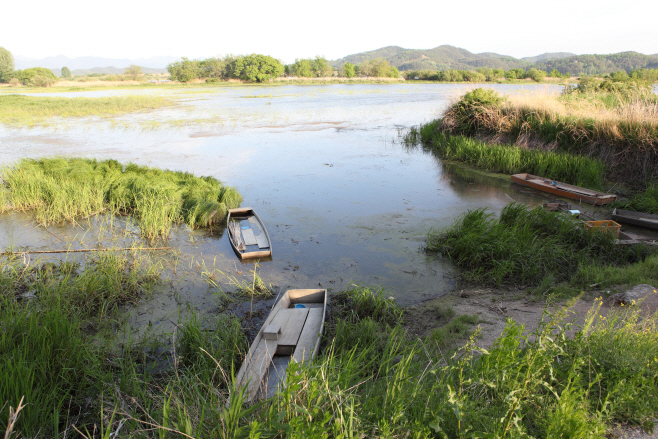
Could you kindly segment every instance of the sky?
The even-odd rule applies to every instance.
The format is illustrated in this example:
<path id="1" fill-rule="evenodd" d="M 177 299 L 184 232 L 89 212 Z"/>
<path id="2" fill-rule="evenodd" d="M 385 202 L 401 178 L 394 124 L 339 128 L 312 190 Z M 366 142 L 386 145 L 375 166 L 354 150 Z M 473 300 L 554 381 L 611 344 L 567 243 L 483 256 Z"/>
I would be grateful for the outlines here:
<path id="1" fill-rule="evenodd" d="M 658 53 L 657 0 L 567 0 L 445 1 L 429 0 L 376 2 L 353 0 L 311 1 L 287 0 L 280 2 L 257 0 L 244 1 L 204 0 L 181 2 L 130 0 L 114 0 L 110 2 L 31 0 L 28 10 L 23 2 L 3 1 L 0 30 L 0 45 L 16 55 L 38 58 L 63 54 L 70 57 L 89 56 L 136 59 L 157 56 L 185 56 L 198 59 L 229 54 L 263 53 L 291 64 L 296 59 L 320 55 L 331 59 L 392 45 L 415 49 L 427 49 L 446 44 L 463 48 L 475 53 L 492 52 L 519 58 L 549 52 L 572 52 L 578 54 L 602 54 L 633 51 L 649 54 Z"/>

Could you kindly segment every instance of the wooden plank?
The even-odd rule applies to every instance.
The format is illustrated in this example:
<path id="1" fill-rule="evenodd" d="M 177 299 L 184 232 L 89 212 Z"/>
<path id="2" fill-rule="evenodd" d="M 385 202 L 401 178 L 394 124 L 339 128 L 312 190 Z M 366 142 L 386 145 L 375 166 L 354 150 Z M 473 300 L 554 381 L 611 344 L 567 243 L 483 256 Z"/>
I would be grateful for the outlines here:
<path id="1" fill-rule="evenodd" d="M 323 323 L 323 309 L 315 308 L 310 308 L 304 327 L 297 343 L 297 347 L 292 357 L 298 362 L 307 361 L 311 360 L 315 352 L 316 345 L 319 339 Z"/>
<path id="2" fill-rule="evenodd" d="M 279 345 L 297 345 L 301 333 L 307 318 L 309 312 L 309 308 L 293 308 L 291 309 L 283 310 L 279 312 L 286 312 L 289 316 L 286 326 L 281 328 L 281 335 L 278 341 Z"/>
<path id="3" fill-rule="evenodd" d="M 258 243 L 257 242 L 252 229 L 241 229 L 242 235 L 245 245 L 249 246 L 250 245 L 255 245 Z"/>
<path id="4" fill-rule="evenodd" d="M 272 253 L 270 250 L 266 250 L 262 251 L 257 251 L 241 253 L 239 255 L 240 259 L 246 259 L 263 258 L 270 257 Z"/>
<path id="5" fill-rule="evenodd" d="M 265 234 L 261 231 L 262 232 L 257 235 L 255 235 L 256 240 L 259 247 L 260 248 L 269 248 L 270 244 Z"/>
<path id="6" fill-rule="evenodd" d="M 249 365 L 245 368 L 245 372 L 241 382 L 238 384 L 241 386 L 246 384 L 247 386 L 245 397 L 249 400 L 253 399 L 263 382 L 265 375 L 269 368 L 272 358 L 276 354 L 277 340 L 267 340 L 262 338 L 252 356 L 244 360 Z"/>
<path id="7" fill-rule="evenodd" d="M 301 303 L 324 303 L 326 294 L 326 289 L 299 289 L 297 290 L 289 290 L 288 293 L 292 304 Z"/>
<path id="8" fill-rule="evenodd" d="M 263 332 L 264 328 L 271 324 L 278 313 L 281 309 L 287 309 L 290 304 L 289 294 L 285 293 L 272 309 L 263 326 L 252 343 L 244 361 L 240 368 L 236 377 L 236 383 L 240 386 L 246 383 L 245 375 L 251 358 L 255 358 L 255 353 L 263 336 Z"/>
<path id="9" fill-rule="evenodd" d="M 267 399 L 274 396 L 280 382 L 284 382 L 286 378 L 286 368 L 291 359 L 289 355 L 287 356 L 275 355 L 269 367 L 263 387 L 261 391 Z"/>

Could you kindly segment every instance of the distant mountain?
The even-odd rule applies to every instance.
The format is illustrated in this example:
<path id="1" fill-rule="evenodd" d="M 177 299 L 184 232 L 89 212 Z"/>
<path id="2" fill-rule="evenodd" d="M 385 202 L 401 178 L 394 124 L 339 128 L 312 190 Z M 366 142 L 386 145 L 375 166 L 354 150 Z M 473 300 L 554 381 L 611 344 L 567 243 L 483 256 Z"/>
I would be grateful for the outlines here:
<path id="1" fill-rule="evenodd" d="M 621 52 L 621 53 L 605 55 L 581 55 L 558 59 L 552 59 L 539 62 L 535 64 L 536 68 L 551 72 L 552 69 L 556 69 L 562 73 L 569 73 L 573 75 L 592 75 L 612 73 L 622 70 L 629 71 L 637 69 L 646 68 L 653 69 L 658 68 L 658 55 L 646 55 L 635 52 Z"/>
<path id="2" fill-rule="evenodd" d="M 381 57 L 386 59 L 394 66 L 401 70 L 415 70 L 419 69 L 442 70 L 452 69 L 471 70 L 475 68 L 484 67 L 508 69 L 522 67 L 526 67 L 530 63 L 512 57 L 493 53 L 474 54 L 464 49 L 448 45 L 443 45 L 435 48 L 426 50 L 412 49 L 406 49 L 396 46 L 390 46 L 372 51 L 350 55 L 331 62 L 332 66 L 339 67 L 348 62 L 355 64 L 360 64 L 364 61 Z"/>
<path id="3" fill-rule="evenodd" d="M 165 69 L 168 64 L 177 61 L 181 58 L 170 56 L 133 59 L 120 59 L 97 57 L 92 56 L 71 58 L 61 55 L 37 59 L 38 58 L 29 58 L 17 55 L 15 57 L 15 69 L 22 69 L 36 67 L 45 67 L 51 69 L 61 69 L 64 65 L 72 71 L 79 69 L 93 69 L 102 66 L 114 66 L 120 70 L 133 64 L 141 66 L 144 68 Z"/>
<path id="4" fill-rule="evenodd" d="M 570 73 L 574 75 L 599 75 L 624 70 L 628 71 L 641 68 L 658 68 L 658 55 L 645 55 L 635 52 L 627 52 L 605 55 L 576 55 L 568 52 L 546 53 L 540 55 L 518 59 L 512 57 L 490 52 L 475 54 L 463 49 L 448 45 L 443 45 L 432 49 L 423 50 L 415 49 L 407 49 L 396 46 L 390 46 L 371 51 L 354 54 L 329 62 L 335 67 L 340 67 L 346 62 L 360 64 L 367 60 L 381 57 L 387 60 L 401 71 L 426 69 L 433 70 L 474 70 L 478 68 L 494 68 L 507 70 L 513 68 L 526 68 L 534 67 L 549 72 L 554 68 L 563 73 Z"/>
<path id="5" fill-rule="evenodd" d="M 521 58 L 522 60 L 534 63 L 541 61 L 552 59 L 558 59 L 570 57 L 577 56 L 576 54 L 567 52 L 556 52 L 554 53 L 545 53 L 540 55 L 529 57 L 525 57 Z"/>

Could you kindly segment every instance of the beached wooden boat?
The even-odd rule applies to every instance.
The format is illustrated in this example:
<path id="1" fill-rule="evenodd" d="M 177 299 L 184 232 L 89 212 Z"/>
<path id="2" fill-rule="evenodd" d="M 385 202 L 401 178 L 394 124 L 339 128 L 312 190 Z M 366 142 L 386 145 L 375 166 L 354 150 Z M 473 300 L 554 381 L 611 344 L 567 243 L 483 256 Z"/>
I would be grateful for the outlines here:
<path id="1" fill-rule="evenodd" d="M 272 247 L 269 235 L 263 223 L 253 209 L 249 207 L 243 208 L 229 209 L 227 219 L 227 227 L 230 243 L 237 256 L 241 259 L 266 258 L 272 256 Z"/>
<path id="2" fill-rule="evenodd" d="M 612 220 L 622 223 L 629 224 L 644 228 L 658 230 L 658 215 L 644 213 L 618 209 L 614 209 L 612 215 Z"/>
<path id="3" fill-rule="evenodd" d="M 603 193 L 571 185 L 529 174 L 525 173 L 521 174 L 516 174 L 511 176 L 512 180 L 517 183 L 559 196 L 596 205 L 602 205 L 610 203 L 616 200 L 617 196 Z"/>
<path id="4" fill-rule="evenodd" d="M 303 289 L 301 290 L 289 290 L 283 295 L 274 307 L 255 338 L 236 377 L 236 383 L 241 387 L 246 385 L 245 400 L 252 401 L 270 397 L 275 393 L 279 382 L 285 381 L 286 367 L 291 360 L 299 362 L 311 360 L 318 351 L 325 318 L 327 297 L 327 289 Z"/>

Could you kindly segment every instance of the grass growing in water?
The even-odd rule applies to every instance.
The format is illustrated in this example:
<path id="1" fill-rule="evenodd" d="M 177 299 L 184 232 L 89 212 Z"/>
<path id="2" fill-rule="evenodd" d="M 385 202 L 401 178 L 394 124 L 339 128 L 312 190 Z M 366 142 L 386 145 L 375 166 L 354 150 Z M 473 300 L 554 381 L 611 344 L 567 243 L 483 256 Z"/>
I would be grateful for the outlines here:
<path id="1" fill-rule="evenodd" d="M 434 152 L 444 159 L 459 161 L 483 169 L 507 174 L 526 173 L 537 175 L 571 184 L 597 189 L 602 186 L 605 167 L 601 161 L 585 157 L 571 155 L 567 153 L 560 153 L 522 148 L 511 145 L 490 145 L 479 140 L 467 137 L 450 135 L 440 131 L 441 121 L 437 120 L 411 129 L 405 136 L 404 141 L 409 145 L 422 143 L 424 147 Z"/>
<path id="2" fill-rule="evenodd" d="M 106 211 L 133 215 L 138 221 L 141 235 L 149 239 L 167 236 L 172 225 L 184 223 L 193 228 L 210 226 L 219 223 L 225 219 L 228 209 L 238 207 L 242 198 L 235 189 L 228 187 L 211 177 L 196 177 L 190 173 L 163 170 L 130 164 L 125 166 L 114 160 L 101 161 L 76 158 L 48 158 L 44 159 L 23 159 L 11 167 L 2 168 L 4 196 L 17 211 L 34 211 L 38 223 L 44 226 L 65 221 L 73 221 Z"/>
<path id="3" fill-rule="evenodd" d="M 658 99 L 649 88 L 636 88 L 622 93 L 618 91 L 566 94 L 562 96 L 540 95 L 521 95 L 502 98 L 493 90 L 477 89 L 466 94 L 447 110 L 441 122 L 441 130 L 446 133 L 480 137 L 491 143 L 514 143 L 518 147 L 555 150 L 573 154 L 598 158 L 604 162 L 609 172 L 621 181 L 638 182 L 658 177 Z"/>
<path id="4" fill-rule="evenodd" d="M 618 208 L 654 214 L 658 214 L 658 184 L 654 183 L 648 183 L 644 192 L 636 193 L 631 199 L 626 202 L 617 201 L 611 207 L 618 207 Z"/>
<path id="5" fill-rule="evenodd" d="M 483 209 L 472 210 L 458 218 L 453 226 L 441 233 L 429 232 L 427 251 L 445 254 L 458 266 L 466 270 L 465 275 L 469 280 L 491 284 L 535 284 L 551 274 L 557 281 L 567 279 L 574 274 L 579 265 L 592 263 L 609 264 L 629 263 L 644 260 L 651 252 L 650 247 L 642 246 L 627 248 L 615 245 L 615 238 L 612 234 L 586 232 L 579 221 L 569 216 L 540 209 L 531 210 L 525 205 L 510 203 L 502 211 L 499 219 L 495 219 Z"/>
<path id="6" fill-rule="evenodd" d="M 105 117 L 160 108 L 173 105 L 173 101 L 164 97 L 140 95 L 121 97 L 84 98 L 44 97 L 38 96 L 6 95 L 0 97 L 0 123 L 14 127 L 29 127 L 47 124 L 52 118 L 84 117 L 97 116 Z"/>

